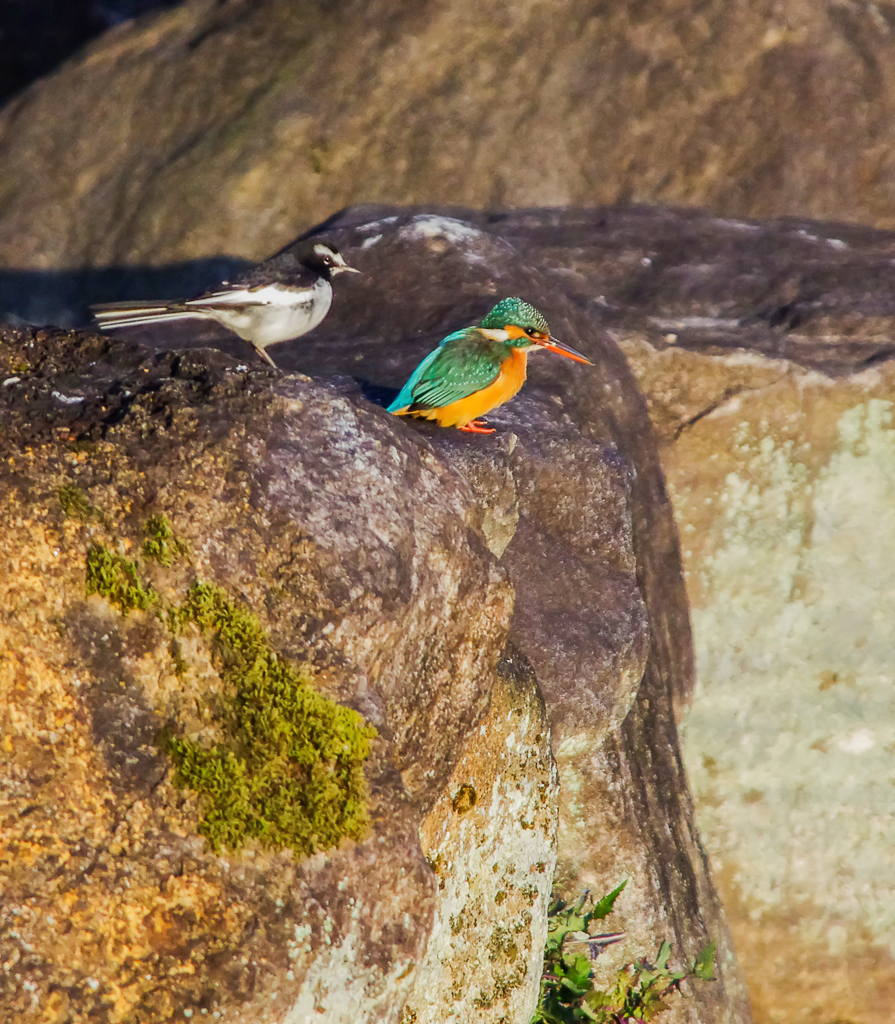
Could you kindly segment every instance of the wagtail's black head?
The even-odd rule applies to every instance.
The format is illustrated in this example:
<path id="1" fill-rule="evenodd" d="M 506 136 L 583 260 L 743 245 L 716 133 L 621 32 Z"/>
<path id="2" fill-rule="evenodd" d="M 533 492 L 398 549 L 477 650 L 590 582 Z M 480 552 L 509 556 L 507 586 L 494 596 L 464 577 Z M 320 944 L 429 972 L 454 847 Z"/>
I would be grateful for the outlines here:
<path id="1" fill-rule="evenodd" d="M 328 278 L 344 272 L 361 273 L 357 269 L 347 265 L 334 243 L 319 241 L 310 242 L 306 254 L 299 259 L 301 263 Z"/>

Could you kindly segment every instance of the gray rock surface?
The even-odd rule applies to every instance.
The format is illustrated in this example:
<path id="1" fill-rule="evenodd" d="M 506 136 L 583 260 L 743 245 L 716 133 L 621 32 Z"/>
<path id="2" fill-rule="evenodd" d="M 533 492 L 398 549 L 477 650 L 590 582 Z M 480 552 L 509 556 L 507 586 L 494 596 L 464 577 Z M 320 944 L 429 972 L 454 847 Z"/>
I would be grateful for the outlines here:
<path id="1" fill-rule="evenodd" d="M 694 827 L 690 797 L 679 757 L 673 708 L 692 688 L 692 653 L 677 538 L 648 412 L 622 355 L 578 294 L 565 292 L 536 255 L 489 232 L 484 217 L 446 217 L 443 211 L 360 210 L 348 213 L 328 229 L 367 275 L 344 289 L 323 328 L 275 354 L 290 373 L 280 377 L 204 350 L 164 354 L 81 335 L 7 332 L 7 375 L 21 378 L 1 391 L 12 425 L 2 440 L 14 457 L 5 481 L 16 538 L 46 538 L 37 552 L 8 569 L 27 607 L 6 628 L 28 628 L 43 644 L 47 692 L 70 711 L 69 725 L 90 758 L 74 788 L 66 759 L 46 757 L 48 778 L 85 804 L 92 786 L 108 786 L 109 736 L 94 750 L 79 729 L 79 673 L 42 603 L 51 551 L 65 552 L 52 606 L 95 616 L 98 598 L 83 597 L 83 557 L 89 530 L 110 530 L 133 551 L 144 515 L 163 510 L 197 553 L 195 567 L 152 577 L 159 587 L 183 587 L 188 571 L 206 572 L 258 612 L 278 651 L 317 664 L 326 689 L 363 712 L 381 732 L 368 775 L 374 805 L 372 838 L 294 866 L 287 855 L 211 858 L 191 831 L 192 803 L 179 798 L 161 764 L 132 818 L 131 845 L 173 820 L 193 859 L 185 876 L 207 878 L 206 913 L 194 912 L 193 950 L 208 960 L 201 937 L 213 910 L 234 900 L 230 885 L 250 861 L 258 886 L 241 903 L 254 931 L 228 930 L 246 963 L 222 948 L 213 963 L 252 991 L 213 989 L 233 1019 L 251 1020 L 282 1005 L 284 1020 L 329 1007 L 351 977 L 351 999 L 373 1019 L 391 1020 L 415 990 L 414 963 L 445 985 L 466 949 L 501 921 L 478 921 L 456 945 L 445 941 L 438 894 L 467 874 L 468 893 L 451 888 L 443 898 L 477 910 L 486 894 L 462 822 L 424 817 L 458 795 L 496 755 L 470 753 L 485 708 L 521 742 L 491 805 L 537 811 L 542 836 L 550 832 L 551 776 L 531 697 L 501 705 L 498 665 L 507 663 L 507 638 L 541 679 L 561 778 L 557 868 L 566 892 L 600 891 L 631 878 L 615 919 L 630 935 L 624 958 L 651 954 L 666 937 L 682 960 L 719 941 L 719 981 L 696 987 L 667 1014 L 672 1023 L 751 1019 L 722 913 Z M 482 314 L 502 295 L 521 293 L 544 310 L 557 334 L 595 359 L 592 370 L 542 354 L 521 396 L 492 417 L 498 433 L 485 439 L 392 418 L 376 407 L 445 332 Z M 532 932 L 508 963 L 488 962 L 504 996 L 478 1011 L 513 1012 L 525 1024 L 538 944 L 551 857 L 530 839 L 498 852 L 506 877 L 504 927 L 517 928 L 529 898 Z M 137 694 L 160 677 L 168 645 L 135 614 L 103 626 L 121 645 Z M 64 986 L 79 1013 L 139 995 L 117 976 L 130 961 L 114 959 L 94 978 L 90 949 L 81 944 L 81 975 Z M 38 923 L 58 891 L 42 903 L 27 872 L 16 895 L 25 943 L 52 941 Z M 56 489 L 72 477 L 104 515 L 97 525 L 62 520 Z M 28 1007 L 25 983 L 48 987 L 60 952 L 52 944 L 18 969 L 17 1007 Z M 148 899 L 160 888 L 155 838 L 117 854 L 146 874 Z M 180 1006 L 198 1007 L 215 972 L 204 966 L 174 990 Z M 252 894 L 264 890 L 284 900 L 281 931 L 270 929 Z M 110 827 L 104 810 L 91 824 L 89 857 L 104 863 Z M 82 824 L 70 808 L 42 826 L 47 839 L 64 829 L 72 842 Z M 383 905 L 368 919 L 348 900 L 379 889 Z M 439 845 L 447 834 L 454 870 L 439 879 Z M 41 805 L 31 780 L 17 794 L 24 806 Z M 78 922 L 98 921 L 96 906 L 85 897 Z M 160 956 L 140 977 L 172 974 Z M 116 681 L 121 669 L 112 658 L 95 671 Z M 176 688 L 171 680 L 149 690 L 158 703 Z M 535 777 L 543 779 L 539 806 L 524 789 Z M 527 889 L 520 884 L 519 867 L 536 856 Z M 526 728 L 514 725 L 513 706 L 529 708 Z M 175 335 L 145 336 L 152 346 L 177 343 Z M 352 954 L 365 965 L 359 977 L 345 966 Z M 481 1004 L 498 991 L 484 976 Z M 37 713 L 20 692 L 15 706 Z"/>
<path id="2" fill-rule="evenodd" d="M 859 226 L 791 220 L 762 223 L 720 218 L 692 211 L 640 208 L 625 210 L 537 210 L 498 215 L 466 215 L 466 222 L 498 233 L 521 257 L 541 259 L 544 308 L 560 290 L 620 344 L 643 389 L 656 428 L 681 530 L 700 672 L 698 690 L 677 705 L 685 726 L 684 758 L 696 791 L 697 819 L 714 864 L 758 1020 L 778 1024 L 796 1019 L 885 1021 L 891 1001 L 891 797 L 887 779 L 892 663 L 888 638 L 890 514 L 893 465 L 891 420 L 895 287 L 891 272 L 895 235 Z M 599 806 L 607 791 L 641 792 L 628 773 L 670 771 L 663 758 L 677 748 L 660 713 L 646 726 L 637 720 L 654 710 L 637 705 L 613 741 L 645 752 L 641 758 L 619 757 L 584 735 L 579 742 L 558 723 L 553 736 L 562 782 L 560 865 L 570 879 L 587 875 L 588 849 L 619 848 L 618 830 L 600 839 L 587 809 Z M 630 808 L 634 841 L 621 856 L 660 889 L 664 865 L 652 860 L 644 830 L 666 827 L 647 797 Z M 676 848 L 699 849 L 683 809 L 677 818 Z M 532 379 L 505 416 L 520 410 L 546 368 L 543 360 L 532 366 Z M 590 781 L 568 767 L 567 755 L 590 761 Z M 525 588 L 516 577 L 518 621 L 526 606 Z M 691 676 L 682 671 L 673 677 L 685 697 Z M 513 515 L 500 513 L 501 545 Z M 583 374 L 567 374 L 575 395 Z M 682 631 L 673 626 L 668 643 L 680 642 Z M 511 544 L 503 562 L 513 572 Z M 683 664 L 680 646 L 671 661 Z"/>
<path id="3" fill-rule="evenodd" d="M 893 965 L 891 729 L 893 660 L 891 650 L 893 442 L 894 234 L 856 226 L 791 220 L 766 223 L 735 221 L 692 211 L 641 208 L 629 210 L 520 211 L 499 220 L 499 232 L 521 252 L 540 254 L 551 285 L 572 293 L 621 346 L 648 400 L 680 529 L 699 671 L 694 698 L 683 708 L 684 760 L 694 786 L 699 828 L 714 867 L 758 1021 L 777 1024 L 800 1020 L 886 1022 L 891 1012 Z M 631 741 L 633 718 L 621 730 Z"/>

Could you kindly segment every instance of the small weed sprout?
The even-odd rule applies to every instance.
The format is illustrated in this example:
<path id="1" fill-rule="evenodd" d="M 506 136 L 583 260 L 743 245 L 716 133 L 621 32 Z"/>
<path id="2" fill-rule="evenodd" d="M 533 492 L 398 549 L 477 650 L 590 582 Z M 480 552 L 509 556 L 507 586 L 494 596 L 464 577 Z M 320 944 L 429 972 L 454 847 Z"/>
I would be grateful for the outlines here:
<path id="1" fill-rule="evenodd" d="M 618 972 L 614 985 L 607 991 L 595 989 L 592 962 L 605 947 L 621 939 L 621 933 L 591 934 L 590 925 L 608 916 L 627 882 L 623 883 L 594 904 L 587 892 L 572 904 L 556 898 L 549 911 L 548 931 L 539 1003 L 531 1024 L 577 1024 L 582 1021 L 600 1024 L 634 1024 L 641 1021 L 650 1021 L 668 1007 L 667 997 L 680 990 L 681 983 L 686 979 L 713 980 L 715 943 L 708 945 L 697 957 L 689 969 L 675 972 L 668 967 L 671 945 L 663 941 L 653 963 L 642 959 L 627 965 Z"/>
<path id="2" fill-rule="evenodd" d="M 63 485 L 58 489 L 57 494 L 63 513 L 68 518 L 87 520 L 96 512 L 90 504 L 84 492 L 74 485 Z"/>

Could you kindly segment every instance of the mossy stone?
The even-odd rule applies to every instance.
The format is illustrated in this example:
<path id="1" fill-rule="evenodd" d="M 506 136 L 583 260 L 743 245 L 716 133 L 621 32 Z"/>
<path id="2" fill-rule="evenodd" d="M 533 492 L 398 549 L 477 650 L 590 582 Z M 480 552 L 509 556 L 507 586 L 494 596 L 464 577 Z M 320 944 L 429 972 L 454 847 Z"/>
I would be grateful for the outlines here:
<path id="1" fill-rule="evenodd" d="M 189 555 L 189 546 L 183 541 L 177 537 L 166 515 L 162 513 L 150 516 L 145 525 L 145 530 L 147 537 L 142 546 L 142 553 L 144 558 L 155 560 L 164 567 L 171 567 L 175 558 Z"/>
<path id="2" fill-rule="evenodd" d="M 148 610 L 158 601 L 158 594 L 149 586 L 144 586 L 137 573 L 136 565 L 122 556 L 100 545 L 94 545 L 88 550 L 86 569 L 86 590 L 88 595 L 97 593 L 119 607 L 124 616 L 132 609 Z"/>
<path id="3" fill-rule="evenodd" d="M 214 849 L 238 849 L 252 838 L 271 848 L 291 848 L 298 857 L 336 846 L 344 837 L 359 839 L 367 823 L 363 766 L 376 732 L 358 714 L 310 688 L 310 675 L 276 655 L 255 616 L 231 601 L 224 591 L 208 583 L 193 584 L 184 603 L 168 615 L 171 625 L 180 630 L 188 621 L 215 634 L 215 654 L 222 678 L 231 685 L 232 695 L 223 709 L 225 741 L 209 748 L 189 739 L 169 737 L 163 742 L 178 768 L 174 783 L 201 794 L 205 815 L 198 828 Z"/>

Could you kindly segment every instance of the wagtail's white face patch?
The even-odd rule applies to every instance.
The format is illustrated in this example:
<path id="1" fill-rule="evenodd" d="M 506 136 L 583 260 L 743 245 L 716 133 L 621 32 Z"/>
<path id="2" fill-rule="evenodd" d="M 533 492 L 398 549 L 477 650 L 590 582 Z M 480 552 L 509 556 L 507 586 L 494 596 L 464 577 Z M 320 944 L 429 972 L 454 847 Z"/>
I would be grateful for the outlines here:
<path id="1" fill-rule="evenodd" d="M 328 268 L 331 274 L 337 274 L 343 272 L 349 272 L 360 273 L 356 269 L 348 266 L 345 262 L 341 254 L 334 248 L 324 243 L 318 243 L 314 245 L 313 253 L 317 260 Z"/>
<path id="2" fill-rule="evenodd" d="M 313 251 L 315 255 L 324 262 L 328 263 L 337 262 L 344 262 L 338 252 L 333 250 L 331 247 L 323 243 L 317 243 L 314 247 Z"/>

